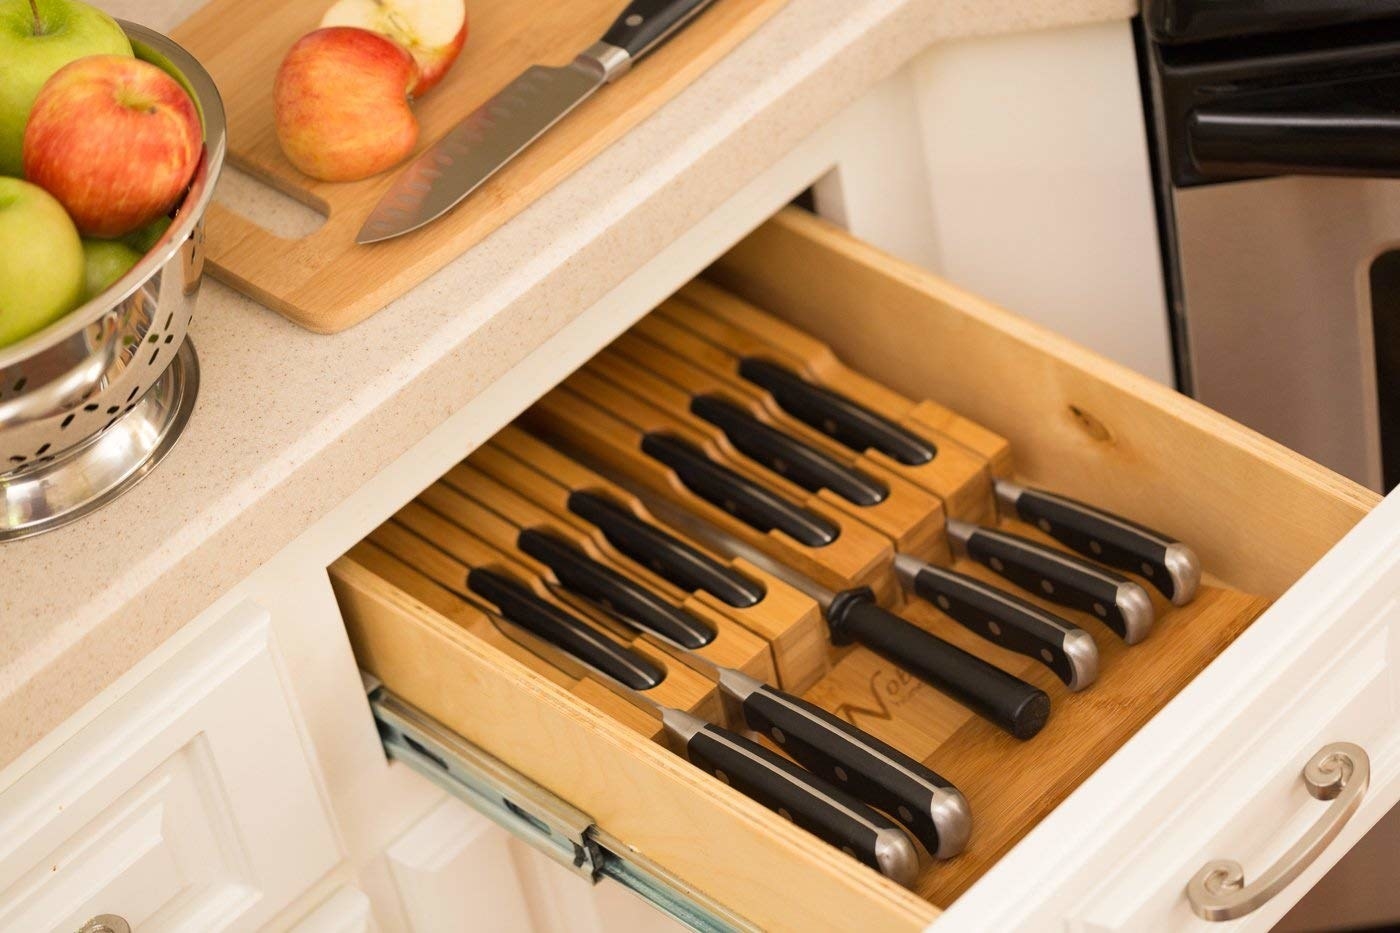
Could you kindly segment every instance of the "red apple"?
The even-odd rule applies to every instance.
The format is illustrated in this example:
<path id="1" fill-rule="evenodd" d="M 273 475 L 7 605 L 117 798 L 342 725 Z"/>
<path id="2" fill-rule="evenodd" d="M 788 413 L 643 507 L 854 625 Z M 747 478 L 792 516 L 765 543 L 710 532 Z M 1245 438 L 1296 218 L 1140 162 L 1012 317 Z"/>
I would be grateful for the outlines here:
<path id="1" fill-rule="evenodd" d="M 81 58 L 59 69 L 41 88 L 30 115 L 23 139 L 23 167 L 27 179 L 44 188 L 62 203 L 83 235 L 108 238 L 123 236 L 170 212 L 187 187 L 200 158 L 203 136 L 199 114 L 188 94 L 174 78 L 154 65 L 138 59 L 108 55 Z"/>
<path id="2" fill-rule="evenodd" d="M 320 26 L 353 26 L 380 33 L 404 46 L 419 64 L 420 76 L 410 94 L 417 99 L 441 81 L 463 48 L 468 31 L 464 0 L 338 0 L 323 17 Z"/>
<path id="3" fill-rule="evenodd" d="M 328 27 L 306 34 L 292 46 L 279 68 L 274 89 L 276 128 L 282 149 L 292 163 L 305 174 L 325 181 L 351 181 L 374 175 L 402 161 L 413 149 L 418 138 L 419 126 L 409 106 L 409 92 L 418 80 L 418 65 L 406 49 L 376 32 L 350 27 Z"/>

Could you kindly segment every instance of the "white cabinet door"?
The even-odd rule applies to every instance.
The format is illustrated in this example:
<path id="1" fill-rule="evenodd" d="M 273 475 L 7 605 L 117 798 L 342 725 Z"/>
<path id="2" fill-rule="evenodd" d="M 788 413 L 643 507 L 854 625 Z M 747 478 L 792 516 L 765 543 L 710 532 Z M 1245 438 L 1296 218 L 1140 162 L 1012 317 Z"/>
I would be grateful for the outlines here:
<path id="1" fill-rule="evenodd" d="M 305 753 L 295 713 L 288 699 L 266 612 L 246 603 L 225 616 L 0 794 L 0 931 L 76 930 L 94 914 L 116 914 L 141 931 L 255 929 L 340 861 L 340 847 Z"/>

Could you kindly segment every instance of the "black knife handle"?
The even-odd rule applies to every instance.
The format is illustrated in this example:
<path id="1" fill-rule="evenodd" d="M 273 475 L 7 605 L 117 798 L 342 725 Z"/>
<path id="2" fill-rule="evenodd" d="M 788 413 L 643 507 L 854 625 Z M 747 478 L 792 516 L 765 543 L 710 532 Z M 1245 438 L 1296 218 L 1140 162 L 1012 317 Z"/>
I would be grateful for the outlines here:
<path id="1" fill-rule="evenodd" d="M 667 434 L 649 432 L 643 436 L 642 451 L 671 468 L 690 491 L 760 531 L 779 530 L 806 546 L 817 548 L 832 544 L 840 534 L 839 526 L 824 517 L 789 501 L 730 469 L 709 459 L 702 450 L 689 442 Z"/>
<path id="2" fill-rule="evenodd" d="M 739 674 L 749 688 L 741 702 L 748 727 L 767 736 L 802 766 L 866 803 L 883 811 L 905 826 L 937 859 L 954 857 L 964 849 L 971 830 L 970 810 L 964 797 L 952 784 L 919 762 L 829 712 L 778 689 Z"/>
<path id="3" fill-rule="evenodd" d="M 664 718 L 668 730 L 675 734 L 690 733 L 684 744 L 686 757 L 700 769 L 906 887 L 917 878 L 918 854 L 913 842 L 895 823 L 844 791 L 751 740 L 691 716 L 686 723 L 674 714 L 680 711 L 667 711 Z"/>
<path id="4" fill-rule="evenodd" d="M 607 607 L 640 629 L 687 650 L 695 650 L 712 642 L 718 633 L 712 626 L 662 599 L 651 591 L 591 557 L 578 547 L 553 535 L 535 529 L 525 529 L 517 537 L 518 549 L 549 567 L 564 588 Z"/>
<path id="5" fill-rule="evenodd" d="M 667 675 L 664 670 L 647 658 L 609 639 L 581 620 L 541 597 L 523 584 L 501 573 L 474 567 L 468 572 L 467 589 L 495 605 L 503 617 L 541 638 L 585 664 L 635 690 L 647 690 L 660 684 Z"/>
<path id="6" fill-rule="evenodd" d="M 870 590 L 863 588 L 839 593 L 828 609 L 827 616 L 833 642 L 839 644 L 858 641 L 917 676 L 1020 740 L 1030 739 L 1041 730 L 1050 714 L 1050 699 L 1042 690 L 935 636 L 877 605 Z"/>
<path id="7" fill-rule="evenodd" d="M 799 420 L 825 433 L 844 445 L 858 451 L 876 449 L 905 465 L 919 465 L 931 461 L 938 453 L 935 445 L 839 393 L 808 381 L 787 367 L 769 360 L 756 357 L 742 357 L 737 370 L 742 377 L 768 391 L 780 407 Z"/>
<path id="8" fill-rule="evenodd" d="M 1078 552 L 1113 567 L 1143 576 L 1176 605 L 1184 605 L 1194 597 L 1199 584 L 1201 570 L 1198 558 L 1190 547 L 1151 529 L 1087 504 L 1042 490 L 1023 488 L 998 480 L 997 494 L 1019 517 Z"/>
<path id="9" fill-rule="evenodd" d="M 1091 614 L 1100 619 L 1129 645 L 1136 644 L 1146 637 L 1154 622 L 1154 612 L 1150 597 L 1139 584 L 1113 571 L 1026 538 L 995 529 L 972 526 L 962 541 L 968 556 L 1024 589 L 1064 606 Z"/>
<path id="10" fill-rule="evenodd" d="M 1042 662 L 1054 672 L 1071 691 L 1081 690 L 1093 683 L 1098 673 L 1098 651 L 1092 636 L 1078 627 L 1036 606 L 973 578 L 949 569 L 928 564 L 900 555 L 896 560 L 897 570 L 918 595 L 976 634 L 1007 649 Z"/>
<path id="11" fill-rule="evenodd" d="M 761 582 L 750 579 L 656 526 L 649 524 L 628 510 L 601 495 L 585 491 L 575 491 L 568 496 L 567 505 L 569 510 L 597 527 L 611 544 L 623 554 L 688 592 L 705 591 L 729 606 L 747 608 L 760 602 L 767 593 Z"/>
<path id="12" fill-rule="evenodd" d="M 662 44 L 715 0 L 634 0 L 614 22 L 602 39 L 607 44 L 624 49 L 633 60 L 639 59 Z"/>
<path id="13" fill-rule="evenodd" d="M 763 422 L 741 407 L 715 395 L 701 395 L 693 398 L 689 407 L 692 413 L 721 429 L 735 448 L 756 462 L 809 491 L 828 490 L 857 506 L 868 507 L 884 501 L 889 495 L 888 486 L 879 480 Z"/>

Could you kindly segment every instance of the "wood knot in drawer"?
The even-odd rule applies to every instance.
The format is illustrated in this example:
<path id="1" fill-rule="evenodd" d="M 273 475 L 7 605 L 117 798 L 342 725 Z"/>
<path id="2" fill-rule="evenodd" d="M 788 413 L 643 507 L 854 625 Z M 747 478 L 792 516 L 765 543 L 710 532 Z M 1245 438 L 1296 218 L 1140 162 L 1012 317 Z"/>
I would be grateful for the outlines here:
<path id="1" fill-rule="evenodd" d="M 1114 436 L 1106 425 L 1090 412 L 1070 403 L 1068 410 L 1075 421 L 1090 437 L 1096 441 L 1111 443 L 1115 441 Z"/>

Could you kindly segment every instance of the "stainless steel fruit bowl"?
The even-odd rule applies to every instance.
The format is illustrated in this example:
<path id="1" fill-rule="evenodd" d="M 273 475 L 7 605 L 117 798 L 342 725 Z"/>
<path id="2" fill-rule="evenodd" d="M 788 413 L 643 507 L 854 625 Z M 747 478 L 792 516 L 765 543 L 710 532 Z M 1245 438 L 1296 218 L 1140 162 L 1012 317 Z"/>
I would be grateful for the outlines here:
<path id="1" fill-rule="evenodd" d="M 197 104 L 203 124 L 205 146 L 190 187 L 167 231 L 137 264 L 107 290 L 39 332 L 0 350 L 0 541 L 46 530 L 98 508 L 143 476 L 168 449 L 188 418 L 197 387 L 197 362 L 185 339 L 200 287 L 204 255 L 204 216 L 224 160 L 226 127 L 222 102 L 212 79 L 195 58 L 165 36 L 138 25 L 122 22 L 137 56 L 159 65 L 182 82 Z"/>

